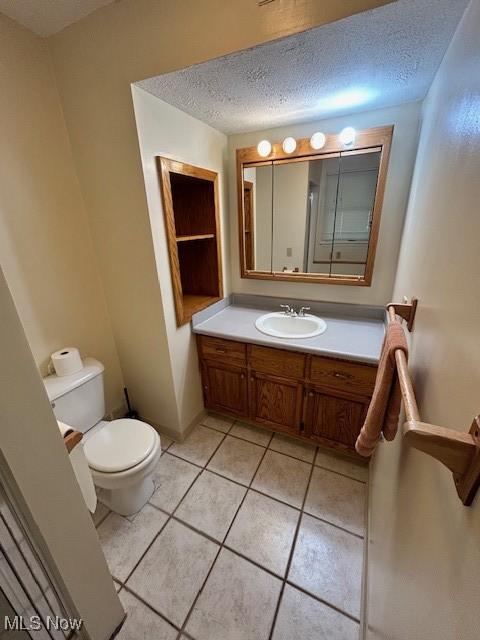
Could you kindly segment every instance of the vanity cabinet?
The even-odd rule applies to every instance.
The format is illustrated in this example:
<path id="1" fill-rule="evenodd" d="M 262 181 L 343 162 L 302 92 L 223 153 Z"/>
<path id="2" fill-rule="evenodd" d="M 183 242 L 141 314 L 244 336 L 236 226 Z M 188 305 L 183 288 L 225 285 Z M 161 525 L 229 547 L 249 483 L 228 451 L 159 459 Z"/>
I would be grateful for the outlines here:
<path id="1" fill-rule="evenodd" d="M 369 402 L 369 398 L 356 397 L 338 392 L 334 393 L 329 390 L 315 387 L 306 391 L 304 431 L 304 435 L 323 444 L 335 443 L 353 449 L 365 417 Z"/>
<path id="2" fill-rule="evenodd" d="M 250 419 L 275 430 L 297 434 L 301 420 L 302 400 L 302 384 L 295 379 L 287 379 L 252 371 L 250 375 L 250 388 L 249 399 L 250 410 L 249 415 Z"/>
<path id="3" fill-rule="evenodd" d="M 228 366 L 223 364 L 215 364 L 211 362 L 204 362 L 202 365 L 202 376 L 205 405 L 210 408 L 220 412 L 227 412 L 239 417 L 246 417 L 248 409 L 247 376 L 246 370 L 232 366 Z"/>
<path id="4" fill-rule="evenodd" d="M 296 437 L 313 441 L 352 453 L 367 411 L 375 383 L 377 365 L 307 354 L 299 352 L 198 335 L 197 340 L 205 404 L 206 408 L 249 421 L 272 430 L 284 432 Z"/>

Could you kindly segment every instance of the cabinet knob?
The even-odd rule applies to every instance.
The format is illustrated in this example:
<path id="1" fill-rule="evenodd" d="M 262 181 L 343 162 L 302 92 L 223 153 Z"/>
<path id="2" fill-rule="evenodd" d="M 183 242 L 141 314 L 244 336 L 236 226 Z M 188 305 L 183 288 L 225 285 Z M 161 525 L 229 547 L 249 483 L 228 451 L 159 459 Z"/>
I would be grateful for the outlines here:
<path id="1" fill-rule="evenodd" d="M 308 394 L 309 397 L 313 397 L 314 393 L 313 395 L 313 392 L 310 391 Z"/>
<path id="2" fill-rule="evenodd" d="M 206 385 L 204 385 L 204 390 L 207 391 L 208 390 L 208 386 Z"/>
<path id="3" fill-rule="evenodd" d="M 241 377 L 242 381 L 245 377 L 245 374 L 242 373 L 240 377 Z"/>

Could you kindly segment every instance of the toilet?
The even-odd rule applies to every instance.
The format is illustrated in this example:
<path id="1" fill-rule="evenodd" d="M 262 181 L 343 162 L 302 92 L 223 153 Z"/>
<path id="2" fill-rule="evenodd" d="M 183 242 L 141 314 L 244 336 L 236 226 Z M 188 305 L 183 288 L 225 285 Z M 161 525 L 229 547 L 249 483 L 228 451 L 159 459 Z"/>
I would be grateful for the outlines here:
<path id="1" fill-rule="evenodd" d="M 84 449 L 95 486 L 99 489 L 99 500 L 114 512 L 127 516 L 138 512 L 150 498 L 155 488 L 153 478 L 153 474 L 161 453 L 161 443 L 159 435 L 152 426 L 142 421 L 125 418 L 111 421 L 104 421 L 105 406 L 103 376 L 104 366 L 100 362 L 92 358 L 84 358 L 84 368 L 76 373 L 65 376 L 50 375 L 43 379 L 48 396 L 57 419 L 84 433 Z"/>

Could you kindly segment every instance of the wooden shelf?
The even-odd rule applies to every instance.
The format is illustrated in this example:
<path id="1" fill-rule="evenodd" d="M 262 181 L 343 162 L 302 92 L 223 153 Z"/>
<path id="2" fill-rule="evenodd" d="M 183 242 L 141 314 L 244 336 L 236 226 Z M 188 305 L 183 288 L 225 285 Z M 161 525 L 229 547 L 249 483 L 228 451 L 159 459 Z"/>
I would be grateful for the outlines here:
<path id="1" fill-rule="evenodd" d="M 212 233 L 208 233 L 210 234 L 187 235 L 181 236 L 177 236 L 176 239 L 177 242 L 195 241 L 199 240 L 212 239 L 216 236 Z"/>
<path id="2" fill-rule="evenodd" d="M 219 212 L 218 173 L 169 159 L 157 157 L 157 161 L 161 186 L 168 244 L 171 274 L 177 322 L 177 327 L 188 323 L 193 314 L 209 306 L 223 297 L 220 235 Z"/>
<path id="3" fill-rule="evenodd" d="M 186 294 L 185 294 L 183 296 L 183 308 L 184 318 L 188 318 L 187 322 L 191 319 L 192 315 L 216 302 L 222 298 L 215 296 Z"/>

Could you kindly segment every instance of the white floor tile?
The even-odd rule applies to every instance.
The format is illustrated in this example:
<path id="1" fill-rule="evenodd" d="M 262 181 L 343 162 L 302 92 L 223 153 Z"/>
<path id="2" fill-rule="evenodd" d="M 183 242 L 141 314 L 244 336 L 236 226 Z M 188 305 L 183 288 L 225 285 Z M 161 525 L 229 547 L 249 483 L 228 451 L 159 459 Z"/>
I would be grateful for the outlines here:
<path id="1" fill-rule="evenodd" d="M 175 515 L 180 519 L 217 540 L 222 542 L 239 506 L 246 492 L 246 488 L 208 471 L 204 471 L 198 478 L 178 508 Z"/>
<path id="2" fill-rule="evenodd" d="M 162 614 L 169 620 L 178 626 L 182 625 L 203 583 L 218 552 L 218 545 L 174 520 L 170 520 L 129 579 L 126 585 Z"/>
<path id="3" fill-rule="evenodd" d="M 300 513 L 293 508 L 250 490 L 234 522 L 226 540 L 228 546 L 280 576 L 284 577 Z"/>
<path id="4" fill-rule="evenodd" d="M 98 535 L 112 576 L 123 582 L 134 567 L 169 517 L 147 504 L 139 513 L 133 522 L 115 513 L 111 513 L 98 528 Z"/>
<path id="5" fill-rule="evenodd" d="M 303 515 L 301 524 L 288 576 L 288 580 L 316 596 L 358 619 L 360 615 L 360 609 L 363 565 L 363 540 L 328 524 L 315 519 L 307 515 Z"/>
<path id="6" fill-rule="evenodd" d="M 270 630 L 281 587 L 281 581 L 259 568 L 223 548 L 185 628 L 197 640 L 267 640 Z"/>

